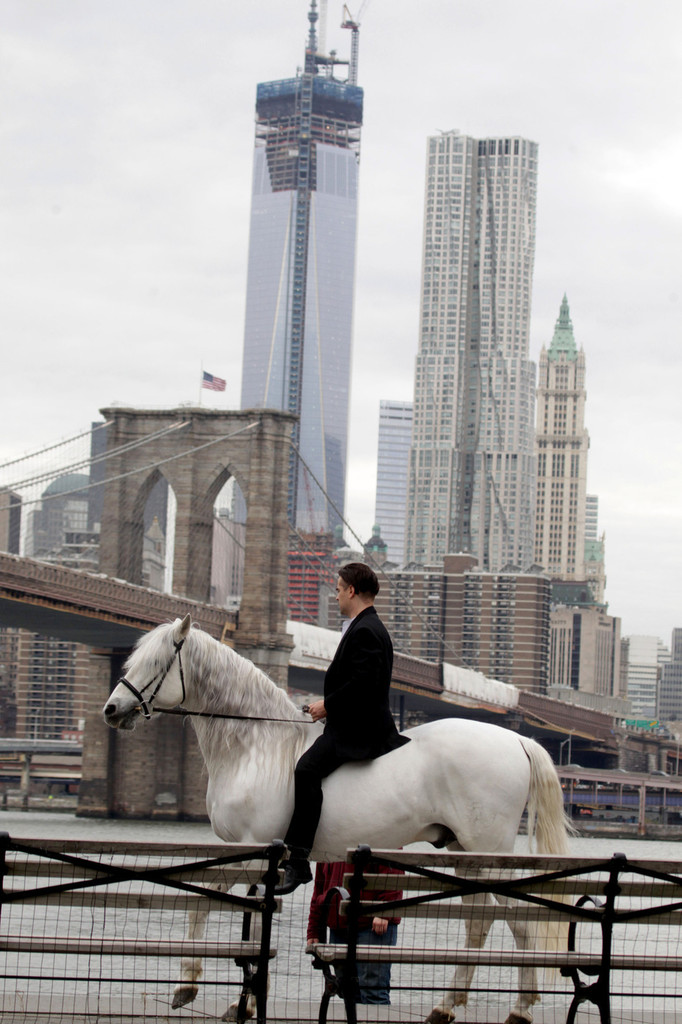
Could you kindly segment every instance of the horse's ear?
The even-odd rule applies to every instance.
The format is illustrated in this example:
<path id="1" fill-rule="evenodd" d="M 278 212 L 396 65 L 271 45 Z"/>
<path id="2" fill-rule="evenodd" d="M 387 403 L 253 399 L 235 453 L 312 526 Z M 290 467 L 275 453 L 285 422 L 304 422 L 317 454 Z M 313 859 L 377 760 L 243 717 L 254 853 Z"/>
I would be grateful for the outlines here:
<path id="1" fill-rule="evenodd" d="M 190 614 L 188 613 L 174 629 L 174 639 L 176 643 L 180 643 L 185 640 L 191 628 L 192 623 Z"/>

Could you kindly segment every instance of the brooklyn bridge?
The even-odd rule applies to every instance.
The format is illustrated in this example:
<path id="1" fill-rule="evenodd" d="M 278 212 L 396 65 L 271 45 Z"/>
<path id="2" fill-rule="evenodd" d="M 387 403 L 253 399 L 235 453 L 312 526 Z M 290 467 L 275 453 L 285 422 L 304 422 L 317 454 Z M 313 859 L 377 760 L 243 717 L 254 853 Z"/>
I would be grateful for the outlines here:
<path id="1" fill-rule="evenodd" d="M 89 663 L 79 814 L 92 815 L 204 817 L 205 782 L 201 757 L 191 728 L 166 717 L 126 735 L 106 728 L 99 713 L 135 639 L 159 623 L 188 613 L 214 637 L 233 646 L 296 696 L 318 693 L 338 637 L 329 630 L 288 620 L 286 582 L 291 533 L 287 517 L 287 477 L 293 416 L 274 411 L 219 412 L 198 408 L 158 411 L 113 408 L 101 410 L 106 426 L 106 449 L 88 462 L 89 482 L 77 485 L 100 515 L 97 569 L 89 571 L 8 552 L 0 553 L 0 624 L 86 645 Z M 394 710 L 402 725 L 429 717 L 468 716 L 494 721 L 539 739 L 558 762 L 567 743 L 575 758 L 588 752 L 592 762 L 615 768 L 626 737 L 614 716 L 503 685 L 489 686 L 474 672 L 397 653 L 392 684 Z M 237 610 L 211 601 L 210 590 L 215 500 L 231 478 L 237 482 L 246 508 L 241 599 Z M 144 512 L 151 493 L 161 480 L 172 490 L 175 504 L 171 594 L 143 585 Z M 0 525 L 23 506 L 9 498 L 22 492 L 8 484 L 0 492 Z M 660 758 L 660 741 L 654 736 L 627 737 L 649 761 Z"/>

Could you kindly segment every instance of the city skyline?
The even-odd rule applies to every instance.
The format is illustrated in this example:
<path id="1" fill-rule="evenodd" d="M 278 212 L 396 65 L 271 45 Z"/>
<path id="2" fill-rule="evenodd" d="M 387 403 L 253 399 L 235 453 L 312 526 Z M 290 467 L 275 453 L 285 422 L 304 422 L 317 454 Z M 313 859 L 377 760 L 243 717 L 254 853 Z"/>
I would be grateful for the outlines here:
<path id="1" fill-rule="evenodd" d="M 512 130 L 539 143 L 538 225 L 530 355 L 534 360 L 551 333 L 561 295 L 568 291 L 580 340 L 589 356 L 590 493 L 600 494 L 600 530 L 607 531 L 609 611 L 623 619 L 623 633 L 668 636 L 679 621 L 678 565 L 682 556 L 680 446 L 677 261 L 682 213 L 674 174 L 681 145 L 674 106 L 681 61 L 674 44 L 682 27 L 682 11 L 668 4 L 654 20 L 645 10 L 579 0 L 561 22 L 539 1 L 459 7 L 429 1 L 416 18 L 403 2 L 386 7 L 374 0 L 360 26 L 360 78 L 368 98 L 363 132 L 347 518 L 364 540 L 373 521 L 379 398 L 411 399 L 417 338 L 425 138 L 442 128 L 484 138 Z M 202 397 L 221 408 L 237 408 L 243 332 L 253 131 L 253 96 L 256 83 L 290 75 L 292 56 L 303 50 L 307 0 L 293 8 L 268 3 L 236 13 L 200 0 L 189 19 L 185 5 L 171 0 L 162 9 L 123 0 L 115 9 L 77 3 L 67 9 L 10 0 L 4 4 L 3 312 L 7 337 L 2 396 L 5 420 L 0 459 L 9 459 L 78 432 L 111 402 L 169 408 L 198 401 L 201 365 L 229 382 L 224 395 Z M 340 11 L 328 6 L 327 48 L 348 52 L 348 33 L 339 29 Z"/>

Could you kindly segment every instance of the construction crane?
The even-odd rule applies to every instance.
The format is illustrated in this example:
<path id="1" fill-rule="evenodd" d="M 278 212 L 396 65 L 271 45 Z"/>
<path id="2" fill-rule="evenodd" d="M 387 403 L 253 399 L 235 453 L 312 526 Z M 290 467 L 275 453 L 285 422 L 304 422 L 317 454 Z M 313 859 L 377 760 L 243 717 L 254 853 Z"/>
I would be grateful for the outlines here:
<path id="1" fill-rule="evenodd" d="M 333 77 L 335 67 L 341 65 L 349 65 L 351 61 L 338 58 L 334 49 L 327 55 L 326 49 L 327 0 L 312 0 L 308 17 L 311 23 L 311 33 L 309 33 L 307 52 L 311 70 L 314 69 L 314 73 L 318 73 L 318 69 L 324 69 L 324 73 L 329 77 Z"/>
<path id="2" fill-rule="evenodd" d="M 320 0 L 319 5 L 319 16 L 317 38 L 318 36 L 318 43 L 317 52 L 322 55 L 326 54 L 326 36 L 327 14 L 327 0 Z"/>
<path id="3" fill-rule="evenodd" d="M 360 17 L 370 1 L 364 0 L 358 13 L 357 19 L 353 18 L 349 10 L 347 5 L 344 4 L 343 13 L 343 20 L 341 24 L 341 28 L 348 29 L 352 31 L 351 48 L 351 53 L 348 77 L 348 84 L 357 85 L 359 46 L 359 39 Z"/>

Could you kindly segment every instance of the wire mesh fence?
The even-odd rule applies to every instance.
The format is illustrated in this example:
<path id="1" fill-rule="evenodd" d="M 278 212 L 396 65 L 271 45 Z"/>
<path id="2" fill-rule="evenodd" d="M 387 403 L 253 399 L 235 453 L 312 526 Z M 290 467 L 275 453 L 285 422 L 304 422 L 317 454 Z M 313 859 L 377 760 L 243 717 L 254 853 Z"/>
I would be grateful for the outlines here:
<path id="1" fill-rule="evenodd" d="M 366 946 L 366 931 L 358 936 L 357 959 L 390 965 L 390 978 L 372 993 L 372 977 L 357 972 L 365 991 L 353 988 L 353 911 L 345 893 L 339 893 L 336 941 L 318 944 L 316 961 L 305 952 L 311 892 L 307 886 L 279 899 L 272 899 L 273 865 L 282 850 L 241 847 L 22 840 L 19 844 L 6 837 L 0 937 L 0 992 L 2 1021 L 51 1022 L 218 1019 L 228 1012 L 242 1020 L 249 1011 L 262 1021 L 365 1020 L 405 1021 L 446 1020 L 451 1010 L 461 1022 L 505 1021 L 512 1008 L 539 1024 L 558 1024 L 569 1019 L 572 1001 L 579 1020 L 599 1020 L 599 1004 L 575 1003 L 574 979 L 583 987 L 605 982 L 612 1021 L 682 1021 L 681 864 L 622 862 L 615 877 L 612 863 L 581 858 L 482 857 L 395 852 L 381 855 L 401 868 L 399 900 L 390 906 L 376 895 L 387 883 L 373 862 L 357 893 L 361 928 L 378 915 L 399 918 L 394 945 Z M 261 991 L 260 1006 L 245 998 Z M 343 979 L 340 991 L 334 981 L 340 966 Z M 350 866 L 344 882 L 353 892 Z M 611 968 L 604 974 L 606 947 Z"/>
<path id="2" fill-rule="evenodd" d="M 346 950 L 328 944 L 317 951 L 328 962 L 340 956 L 345 978 L 353 978 L 353 914 L 365 919 L 382 910 L 371 891 L 386 884 L 385 875 L 375 873 L 382 868 L 404 866 L 401 899 L 391 904 L 391 913 L 402 915 L 396 946 L 376 952 L 366 946 L 360 932 L 357 949 L 357 962 L 366 957 L 391 964 L 391 1004 L 402 1007 L 400 1019 L 424 1019 L 413 1014 L 418 1003 L 427 1015 L 429 1005 L 438 1007 L 428 1019 L 438 1024 L 456 1012 L 457 1020 L 485 1021 L 506 1020 L 510 1010 L 521 1018 L 550 1023 L 583 1019 L 638 1021 L 682 1019 L 680 924 L 682 887 L 681 864 L 660 862 L 631 863 L 619 854 L 607 861 L 597 859 L 501 855 L 435 854 L 364 851 L 346 878 L 351 897 L 342 904 L 348 911 L 349 931 Z M 362 969 L 359 965 L 360 993 L 362 997 Z M 356 1019 L 351 1007 L 348 1020 Z"/>
<path id="3" fill-rule="evenodd" d="M 231 1002 L 237 1005 L 242 995 L 265 993 L 267 965 L 275 954 L 271 925 L 277 906 L 272 896 L 281 849 L 219 846 L 184 848 L 153 844 L 24 841 L 17 843 L 5 838 L 5 872 L 0 929 L 2 1004 L 3 1020 L 160 1019 L 194 997 L 194 1015 L 221 1016 Z"/>

